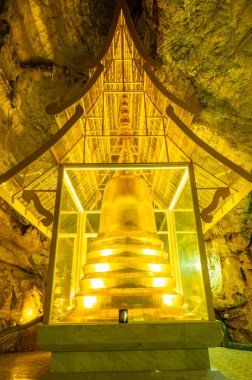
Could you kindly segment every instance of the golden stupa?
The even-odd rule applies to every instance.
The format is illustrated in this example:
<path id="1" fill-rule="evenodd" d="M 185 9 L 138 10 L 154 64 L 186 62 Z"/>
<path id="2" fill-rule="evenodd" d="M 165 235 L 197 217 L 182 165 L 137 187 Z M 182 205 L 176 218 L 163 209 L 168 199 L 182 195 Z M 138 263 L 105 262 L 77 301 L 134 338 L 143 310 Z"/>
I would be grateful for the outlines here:
<path id="1" fill-rule="evenodd" d="M 80 291 L 77 296 L 78 300 L 78 310 L 82 310 L 81 314 L 92 319 L 118 319 L 118 309 L 124 308 L 129 309 L 129 318 L 134 320 L 149 317 L 169 317 L 182 315 L 186 313 L 182 308 L 183 296 L 177 293 L 171 267 L 168 263 L 167 253 L 163 249 L 163 242 L 158 238 L 152 205 L 148 187 L 144 179 L 133 173 L 122 172 L 111 179 L 108 183 L 104 192 L 98 236 L 93 243 L 91 249 L 87 254 L 87 260 L 83 268 L 84 275 L 80 282 Z"/>

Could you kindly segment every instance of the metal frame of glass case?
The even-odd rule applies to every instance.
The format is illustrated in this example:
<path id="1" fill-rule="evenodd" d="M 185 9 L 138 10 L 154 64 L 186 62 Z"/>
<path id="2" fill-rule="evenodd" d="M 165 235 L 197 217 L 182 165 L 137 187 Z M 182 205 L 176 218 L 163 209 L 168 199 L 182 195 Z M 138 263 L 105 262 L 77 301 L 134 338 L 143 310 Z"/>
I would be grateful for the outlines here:
<path id="1" fill-rule="evenodd" d="M 187 310 L 184 316 L 171 318 L 169 312 L 172 307 L 172 298 L 163 294 L 163 304 L 160 314 L 155 317 L 151 314 L 141 318 L 141 309 L 137 316 L 131 318 L 129 309 L 129 322 L 149 320 L 153 321 L 186 320 L 214 320 L 214 316 L 205 250 L 204 245 L 192 164 L 188 163 L 165 163 L 149 164 L 68 164 L 60 165 L 55 210 L 55 219 L 53 229 L 44 320 L 44 324 L 71 323 L 77 323 L 66 316 L 76 308 L 82 270 L 91 241 L 97 235 L 102 196 L 106 183 L 114 172 L 122 171 L 133 172 L 144 177 L 152 195 L 153 206 L 157 228 L 157 234 L 164 244 L 164 250 L 169 252 L 169 261 L 175 281 L 176 292 L 183 295 L 183 308 Z M 153 184 L 159 177 L 165 175 L 170 182 L 173 190 L 169 190 L 169 181 L 163 195 L 163 200 L 167 207 L 158 207 L 153 188 Z M 85 200 L 85 192 L 81 184 L 84 175 L 91 175 L 96 176 L 98 185 L 94 191 L 93 199 Z M 155 294 L 155 288 L 159 286 L 154 271 L 153 278 L 153 294 Z M 79 319 L 78 323 L 92 323 L 95 318 Z M 92 298 L 90 303 L 87 309 L 92 309 Z M 165 198 L 168 193 L 173 196 Z M 103 323 L 106 319 L 100 318 Z M 106 272 L 106 266 L 102 270 Z M 95 287 L 99 287 L 97 281 Z"/>

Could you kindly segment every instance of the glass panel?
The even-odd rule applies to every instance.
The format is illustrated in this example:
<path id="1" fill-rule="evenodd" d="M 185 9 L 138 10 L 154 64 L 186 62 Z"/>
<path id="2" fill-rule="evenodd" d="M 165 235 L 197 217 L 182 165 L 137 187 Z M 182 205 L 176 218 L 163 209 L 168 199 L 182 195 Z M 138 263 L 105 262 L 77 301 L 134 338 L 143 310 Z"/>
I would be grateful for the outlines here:
<path id="1" fill-rule="evenodd" d="M 85 232 L 88 233 L 97 233 L 99 225 L 100 217 L 100 213 L 87 213 L 86 218 L 86 227 Z"/>
<path id="2" fill-rule="evenodd" d="M 191 209 L 189 210 L 193 211 L 193 206 L 192 202 L 191 189 L 189 183 L 189 181 L 185 186 L 175 206 L 174 205 L 174 210 L 179 210 L 179 209 L 184 210 Z"/>
<path id="3" fill-rule="evenodd" d="M 84 166 L 65 169 L 62 186 L 61 199 L 52 302 L 51 323 L 81 323 L 113 321 L 118 320 L 118 309 L 128 309 L 129 321 L 191 320 L 207 318 L 199 250 L 198 246 L 188 169 L 181 165 L 163 165 L 159 168 L 154 166 L 122 166 L 117 168 L 97 165 L 89 170 Z"/>
<path id="4" fill-rule="evenodd" d="M 166 212 L 155 212 L 155 217 L 157 230 L 158 232 L 161 231 L 167 231 L 167 227 Z"/>
<path id="5" fill-rule="evenodd" d="M 184 296 L 184 301 L 186 306 L 194 319 L 207 319 L 207 313 L 203 279 L 197 233 L 196 231 L 195 216 L 192 206 L 192 195 L 188 180 L 175 206 L 174 217 L 175 224 L 177 245 L 180 265 L 181 280 L 182 292 Z"/>
<path id="6" fill-rule="evenodd" d="M 60 216 L 59 233 L 76 233 L 77 227 L 77 219 L 78 215 L 76 214 L 66 214 L 62 213 Z"/>
<path id="7" fill-rule="evenodd" d="M 196 319 L 207 319 L 207 315 L 204 291 L 203 280 L 200 259 L 199 255 L 199 251 L 196 232 L 195 234 L 177 234 L 177 238 L 180 261 L 182 284 L 183 291 L 185 302 L 188 306 L 188 309 Z"/>
<path id="8" fill-rule="evenodd" d="M 54 281 L 53 297 L 52 302 L 52 321 L 60 321 L 73 306 L 72 280 L 73 258 L 73 254 L 75 242 L 75 238 L 70 238 L 59 238 L 57 246 L 57 261 L 55 270 Z"/>
<path id="9" fill-rule="evenodd" d="M 195 231 L 195 223 L 194 216 L 192 211 L 186 211 L 185 210 L 178 212 L 174 212 L 175 218 L 176 227 L 176 231 L 178 232 L 191 231 L 189 232 Z"/>

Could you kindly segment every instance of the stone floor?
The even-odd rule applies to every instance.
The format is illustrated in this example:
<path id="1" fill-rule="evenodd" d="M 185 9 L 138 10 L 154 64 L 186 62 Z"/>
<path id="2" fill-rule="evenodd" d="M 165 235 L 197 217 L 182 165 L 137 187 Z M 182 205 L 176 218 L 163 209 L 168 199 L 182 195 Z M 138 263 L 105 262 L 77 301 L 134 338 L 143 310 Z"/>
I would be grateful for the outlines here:
<path id="1" fill-rule="evenodd" d="M 228 349 L 221 347 L 216 348 L 210 348 L 209 350 L 211 366 L 213 369 L 217 369 L 229 380 L 252 380 L 252 351 L 247 351 Z"/>
<path id="2" fill-rule="evenodd" d="M 0 355 L 0 380 L 37 380 L 41 374 L 45 373 L 48 370 L 50 361 L 50 353 L 38 352 L 32 352 L 30 353 L 12 353 Z M 220 347 L 221 348 L 215 348 L 209 349 L 212 368 L 218 369 L 222 374 L 226 376 L 227 380 L 252 380 L 252 351 L 241 351 L 228 349 Z"/>

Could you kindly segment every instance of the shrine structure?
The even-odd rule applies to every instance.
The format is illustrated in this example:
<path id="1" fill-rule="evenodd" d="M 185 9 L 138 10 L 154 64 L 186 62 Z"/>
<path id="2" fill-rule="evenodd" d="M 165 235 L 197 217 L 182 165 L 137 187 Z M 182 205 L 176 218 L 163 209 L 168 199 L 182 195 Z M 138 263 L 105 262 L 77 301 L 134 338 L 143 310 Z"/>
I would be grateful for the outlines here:
<path id="1" fill-rule="evenodd" d="M 46 300 L 43 325 L 39 330 L 38 344 L 45 350 L 52 351 L 51 371 L 43 379 L 79 379 L 83 378 L 102 379 L 105 373 L 111 379 L 119 377 L 125 379 L 133 373 L 136 379 L 163 378 L 165 372 L 172 379 L 223 379 L 222 375 L 210 369 L 208 347 L 219 345 L 221 338 L 219 322 L 215 321 L 203 235 L 242 199 L 252 188 L 252 175 L 201 140 L 190 128 L 194 115 L 202 111 L 197 103 L 186 104 L 166 89 L 157 78 L 157 68 L 161 65 L 146 54 L 133 26 L 125 1 L 118 1 L 113 21 L 104 48 L 93 62 L 84 63 L 91 75 L 80 93 L 68 100 L 48 105 L 46 112 L 56 118 L 58 131 L 52 138 L 32 154 L 0 176 L 0 195 L 43 234 L 52 239 Z M 120 312 L 128 314 L 122 325 L 119 316 Z"/>

